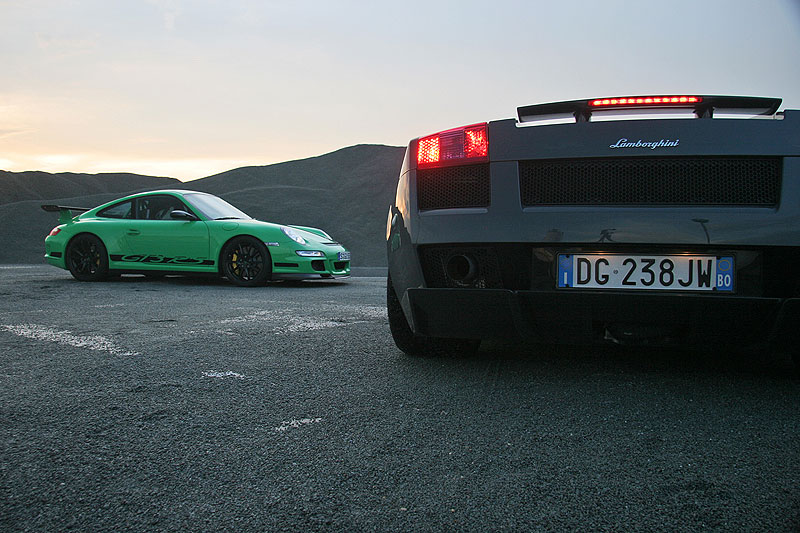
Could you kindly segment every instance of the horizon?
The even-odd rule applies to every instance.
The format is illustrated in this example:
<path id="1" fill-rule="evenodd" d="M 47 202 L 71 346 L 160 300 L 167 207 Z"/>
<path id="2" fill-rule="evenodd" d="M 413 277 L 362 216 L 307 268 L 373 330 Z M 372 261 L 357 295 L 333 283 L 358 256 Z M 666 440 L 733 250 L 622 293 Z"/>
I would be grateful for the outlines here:
<path id="1" fill-rule="evenodd" d="M 587 0 L 547 3 L 521 1 L 436 3 L 409 0 L 402 5 L 372 4 L 346 0 L 334 4 L 317 0 L 300 3 L 194 0 L 94 0 L 17 2 L 0 0 L 3 85 L 0 89 L 0 170 L 95 173 L 128 172 L 191 181 L 243 166 L 261 166 L 314 157 L 359 144 L 406 146 L 411 138 L 467 124 L 514 117 L 517 106 L 576 99 L 643 94 L 722 94 L 782 97 L 782 108 L 800 109 L 800 47 L 800 4 L 795 0 L 710 0 L 699 7 L 691 0 L 675 0 L 667 9 L 619 0 L 599 4 Z"/>
<path id="2" fill-rule="evenodd" d="M 226 169 L 206 175 L 188 179 L 181 179 L 174 176 L 165 175 L 145 174 L 129 171 L 107 171 L 93 172 L 71 171 L 49 171 L 34 169 L 16 171 L 12 171 L 0 168 L 0 171 L 15 173 L 24 173 L 28 172 L 52 174 L 52 175 L 65 174 L 82 174 L 96 176 L 110 174 L 130 174 L 148 177 L 161 178 L 177 179 L 183 183 L 195 181 L 215 176 L 227 172 L 250 167 L 265 167 L 278 165 L 322 157 L 344 150 L 364 146 L 371 146 L 393 148 L 401 148 L 405 150 L 406 146 L 395 146 L 383 144 L 367 143 L 360 143 L 354 145 L 338 148 L 328 152 L 308 156 L 304 157 L 260 165 L 247 164 Z"/>

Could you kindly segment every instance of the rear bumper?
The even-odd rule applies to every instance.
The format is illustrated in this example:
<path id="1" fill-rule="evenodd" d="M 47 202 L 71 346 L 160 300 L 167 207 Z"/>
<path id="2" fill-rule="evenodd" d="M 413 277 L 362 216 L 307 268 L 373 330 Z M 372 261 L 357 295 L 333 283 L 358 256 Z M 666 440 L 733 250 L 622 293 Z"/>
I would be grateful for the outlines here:
<path id="1" fill-rule="evenodd" d="M 412 327 L 416 334 L 437 337 L 522 339 L 538 341 L 583 344 L 603 342 L 706 345 L 752 345 L 765 343 L 792 345 L 800 336 L 796 326 L 800 321 L 800 298 L 781 299 L 777 298 L 661 294 L 531 291 L 517 291 L 498 289 L 438 289 L 412 288 L 407 291 Z"/>
<path id="2" fill-rule="evenodd" d="M 44 259 L 47 264 L 63 269 L 66 269 L 65 259 L 60 252 L 48 252 L 44 255 Z"/>

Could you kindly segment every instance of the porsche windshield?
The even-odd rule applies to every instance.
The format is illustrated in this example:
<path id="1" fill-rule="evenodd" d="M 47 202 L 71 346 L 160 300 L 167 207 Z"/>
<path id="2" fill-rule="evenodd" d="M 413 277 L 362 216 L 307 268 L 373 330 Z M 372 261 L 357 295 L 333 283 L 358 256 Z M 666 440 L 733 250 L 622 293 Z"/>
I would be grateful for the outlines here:
<path id="1" fill-rule="evenodd" d="M 188 194 L 184 194 L 184 198 L 188 200 L 193 206 L 209 219 L 213 220 L 236 219 L 251 219 L 251 217 L 227 202 L 215 196 L 209 194 L 193 193 Z"/>

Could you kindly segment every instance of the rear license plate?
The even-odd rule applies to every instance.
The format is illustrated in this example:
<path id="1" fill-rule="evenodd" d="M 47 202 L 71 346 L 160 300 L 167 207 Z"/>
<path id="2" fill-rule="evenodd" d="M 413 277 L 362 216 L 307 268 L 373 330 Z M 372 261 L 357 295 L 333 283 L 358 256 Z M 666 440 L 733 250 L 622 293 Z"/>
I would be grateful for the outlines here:
<path id="1" fill-rule="evenodd" d="M 734 261 L 733 256 L 687 255 L 638 255 L 616 254 L 559 254 L 558 259 L 558 269 L 557 288 L 570 288 L 642 290 L 716 291 L 733 293 Z"/>
<path id="2" fill-rule="evenodd" d="M 338 260 L 341 261 L 349 261 L 351 258 L 351 253 L 350 251 L 347 251 L 343 252 L 338 252 Z"/>

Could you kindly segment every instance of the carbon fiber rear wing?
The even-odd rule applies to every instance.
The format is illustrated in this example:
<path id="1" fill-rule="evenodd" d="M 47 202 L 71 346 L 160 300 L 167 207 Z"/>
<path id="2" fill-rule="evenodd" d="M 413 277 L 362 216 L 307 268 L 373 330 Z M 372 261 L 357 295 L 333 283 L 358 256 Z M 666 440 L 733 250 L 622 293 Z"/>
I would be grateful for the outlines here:
<path id="1" fill-rule="evenodd" d="M 590 122 L 593 113 L 621 111 L 630 113 L 643 112 L 654 113 L 673 110 L 692 110 L 697 118 L 713 118 L 714 112 L 747 113 L 753 115 L 774 115 L 783 101 L 779 98 L 730 96 L 697 95 L 699 96 L 635 96 L 565 101 L 517 107 L 518 116 L 521 123 L 564 118 L 573 116 L 576 122 Z"/>
<path id="2" fill-rule="evenodd" d="M 71 222 L 74 216 L 71 212 L 85 212 L 92 208 L 62 206 L 51 204 L 44 204 L 40 206 L 44 211 L 51 212 L 59 212 L 59 223 L 65 224 Z"/>

